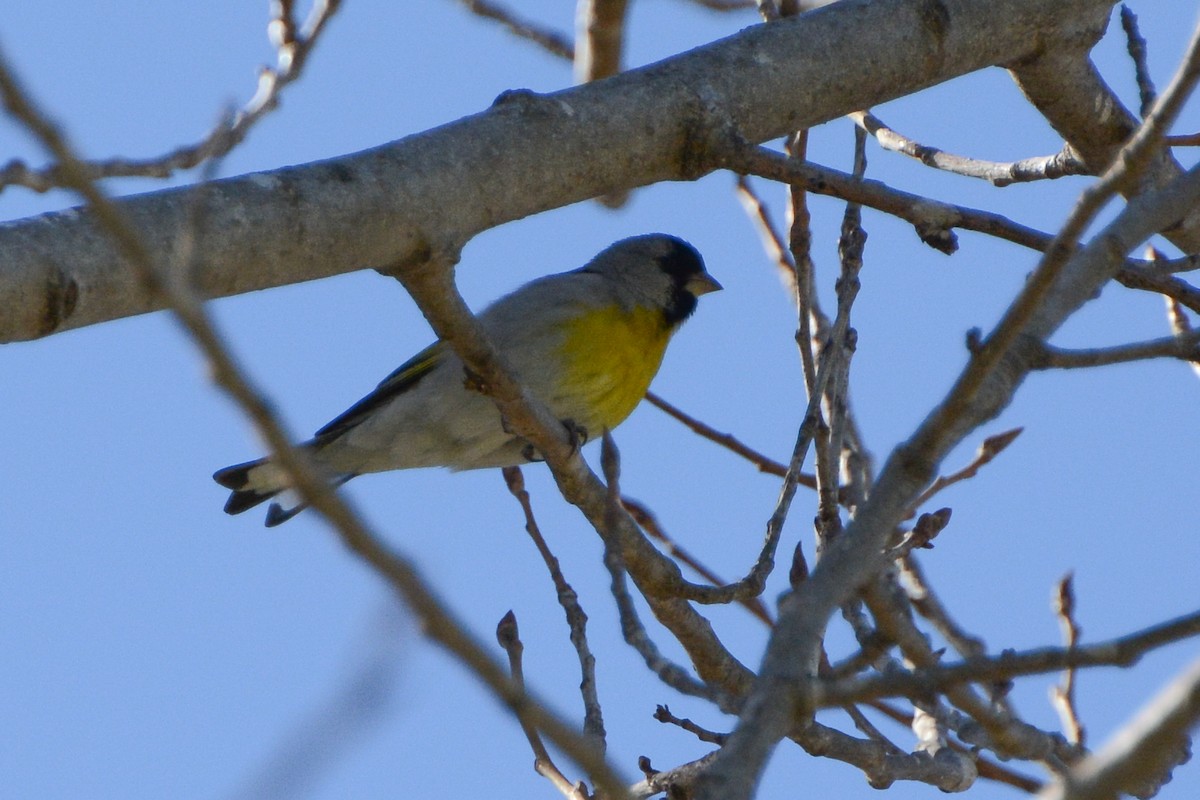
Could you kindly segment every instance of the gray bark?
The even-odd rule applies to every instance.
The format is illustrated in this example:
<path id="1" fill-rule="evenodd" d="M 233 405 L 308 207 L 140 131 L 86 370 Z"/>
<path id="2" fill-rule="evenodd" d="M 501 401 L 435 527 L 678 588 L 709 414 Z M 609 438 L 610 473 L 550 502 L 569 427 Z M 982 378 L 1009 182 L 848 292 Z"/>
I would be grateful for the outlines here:
<path id="1" fill-rule="evenodd" d="M 1102 28 L 1111 0 L 848 0 L 800 17 L 750 28 L 724 40 L 609 79 L 547 95 L 508 93 L 482 113 L 373 149 L 325 161 L 222 180 L 203 186 L 150 193 L 121 200 L 121 207 L 161 268 L 187 255 L 188 272 L 203 297 L 220 297 L 368 268 L 401 269 L 433 252 L 452 252 L 480 231 L 552 208 L 659 181 L 694 179 L 721 167 L 715 144 L 733 133 L 758 143 L 990 66 L 1026 60 L 1064 39 L 1091 42 Z M 37 338 L 59 331 L 159 309 L 163 305 L 140 281 L 85 211 L 72 210 L 0 224 L 0 342 Z"/>

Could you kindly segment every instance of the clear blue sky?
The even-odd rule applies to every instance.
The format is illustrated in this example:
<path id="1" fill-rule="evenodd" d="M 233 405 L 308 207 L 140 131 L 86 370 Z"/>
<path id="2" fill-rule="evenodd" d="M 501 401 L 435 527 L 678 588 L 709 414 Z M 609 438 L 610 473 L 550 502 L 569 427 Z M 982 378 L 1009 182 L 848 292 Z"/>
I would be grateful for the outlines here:
<path id="1" fill-rule="evenodd" d="M 266 531 L 257 512 L 230 519 L 211 471 L 262 452 L 248 424 L 208 383 L 203 363 L 166 315 L 150 315 L 0 348 L 0 725 L 0 798 L 253 796 L 264 784 L 313 798 L 450 796 L 481 791 L 501 797 L 552 797 L 514 721 L 451 660 L 426 642 L 379 582 L 312 516 Z M 1160 363 L 1033 377 L 988 434 L 1023 424 L 1026 433 L 978 478 L 944 494 L 954 522 L 922 560 L 946 602 L 995 649 L 1058 643 L 1050 591 L 1062 573 L 1075 570 L 1079 618 L 1088 641 L 1118 635 L 1198 607 L 1200 542 L 1195 503 L 1198 378 L 1180 364 Z M 693 241 L 727 290 L 709 297 L 672 346 L 654 390 L 702 418 L 782 460 L 803 410 L 791 308 L 724 173 L 700 181 L 642 189 L 616 214 L 588 202 L 485 232 L 466 248 L 458 276 L 475 307 L 537 275 L 577 266 L 614 238 L 659 229 Z M 266 2 L 100 3 L 10 3 L 0 22 L 0 42 L 29 87 L 88 156 L 149 156 L 196 139 L 226 107 L 250 97 L 258 65 L 270 61 Z M 571 68 L 446 0 L 410 3 L 347 2 L 299 83 L 220 169 L 234 175 L 353 152 L 482 110 L 504 89 L 554 90 L 571 84 Z M 869 446 L 881 460 L 944 393 L 964 360 L 964 332 L 992 325 L 1035 262 L 1033 254 L 963 233 L 961 252 L 950 258 L 922 246 L 908 226 L 868 211 L 866 267 L 854 319 L 861 341 L 853 367 L 853 400 Z M 438 586 L 444 599 L 484 638 L 509 608 L 520 618 L 530 683 L 563 713 L 579 718 L 577 665 L 551 585 L 498 474 L 427 471 L 364 477 L 347 488 L 357 507 Z M 427 326 L 397 283 L 366 272 L 214 303 L 217 321 L 298 436 L 312 432 L 430 340 Z M 650 504 L 679 541 L 728 578 L 750 566 L 779 484 L 646 406 L 618 431 L 625 492 Z M 656 702 L 721 731 L 732 722 L 659 686 L 620 640 L 595 532 L 555 494 L 543 467 L 525 469 L 542 526 L 588 614 L 613 759 L 632 777 L 638 754 L 662 768 L 703 755 L 708 746 L 650 719 Z M 997 69 L 877 109 L 895 128 L 956 152 L 1001 160 L 1055 152 L 1061 142 Z M 870 175 L 909 190 L 995 210 L 1052 231 L 1085 181 L 1000 189 L 931 171 L 871 146 Z M 643 64 L 738 31 L 756 17 L 709 13 L 682 0 L 632 2 L 628 64 Z M 1134 672 L 1095 671 L 1080 678 L 1081 710 L 1096 745 L 1200 650 L 1190 643 L 1147 658 Z M 1061 345 L 1098 346 L 1167 334 L 1160 300 L 1111 286 L 1060 334 Z M 855 770 L 781 747 L 761 796 L 877 797 Z M 1138 4 L 1156 81 L 1165 85 L 1195 20 L 1192 4 Z M 712 610 L 714 622 L 743 661 L 757 664 L 766 632 L 739 610 Z M 815 199 L 817 263 L 827 298 L 831 292 L 840 205 Z M 1132 74 L 1116 24 L 1096 55 L 1105 75 L 1135 107 Z M 813 132 L 813 157 L 840 169 L 849 165 L 851 126 L 841 120 Z M 0 219 L 19 218 L 76 202 L 12 187 L 0 196 Z M 1045 691 L 1054 679 L 1023 681 L 1015 697 L 1030 722 L 1055 726 Z M 26 135 L 0 117 L 0 158 L 43 159 Z M 570 2 L 523 2 L 523 12 L 564 32 L 572 29 Z M 783 549 L 811 539 L 812 496 L 799 495 Z M 1184 767 L 1161 796 L 1170 800 L 1200 797 L 1200 767 Z M 352 688 L 363 702 L 352 720 L 328 712 Z M 936 796 L 935 788 L 903 784 L 887 794 L 896 800 Z M 835 622 L 829 636 L 834 656 L 849 652 L 847 633 Z M 1016 792 L 980 783 L 975 798 L 1012 798 Z M 1200 129 L 1200 110 L 1193 102 L 1178 129 Z M 124 194 L 160 185 L 131 179 L 112 186 Z M 777 213 L 784 207 L 780 188 L 759 185 Z M 977 437 L 949 465 L 967 462 Z M 906 747 L 905 730 L 887 728 Z"/>

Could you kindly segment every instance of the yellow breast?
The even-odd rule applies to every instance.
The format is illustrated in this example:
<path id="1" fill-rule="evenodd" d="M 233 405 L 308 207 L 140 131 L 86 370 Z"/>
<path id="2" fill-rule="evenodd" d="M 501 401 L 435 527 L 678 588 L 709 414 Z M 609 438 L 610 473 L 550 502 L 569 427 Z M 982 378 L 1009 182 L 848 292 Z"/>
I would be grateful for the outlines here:
<path id="1" fill-rule="evenodd" d="M 626 418 L 643 398 L 659 368 L 673 329 L 666 324 L 661 310 L 640 308 L 630 311 L 613 307 L 587 313 L 569 324 L 562 351 L 565 365 L 561 397 L 564 401 L 563 413 L 588 429 L 590 437 L 598 436 L 604 428 L 612 429 Z"/>

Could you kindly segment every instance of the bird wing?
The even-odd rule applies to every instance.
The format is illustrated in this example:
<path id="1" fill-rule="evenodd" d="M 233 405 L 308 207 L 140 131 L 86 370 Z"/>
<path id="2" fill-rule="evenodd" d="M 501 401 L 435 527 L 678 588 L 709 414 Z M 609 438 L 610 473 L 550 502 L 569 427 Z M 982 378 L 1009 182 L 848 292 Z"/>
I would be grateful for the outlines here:
<path id="1" fill-rule="evenodd" d="M 447 347 L 440 341 L 421 351 L 390 374 L 370 393 L 317 431 L 313 438 L 326 440 L 335 439 L 360 423 L 373 412 L 413 387 L 426 375 L 442 363 Z"/>

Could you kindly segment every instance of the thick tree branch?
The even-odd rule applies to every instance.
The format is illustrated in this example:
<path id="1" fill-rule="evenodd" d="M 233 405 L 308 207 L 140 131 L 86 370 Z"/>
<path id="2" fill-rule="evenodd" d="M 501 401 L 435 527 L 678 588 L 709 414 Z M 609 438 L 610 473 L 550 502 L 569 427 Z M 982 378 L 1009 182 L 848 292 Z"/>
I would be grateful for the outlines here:
<path id="1" fill-rule="evenodd" d="M 196 281 L 202 297 L 220 297 L 372 267 L 409 268 L 435 251 L 452 251 L 480 231 L 542 211 L 658 181 L 694 179 L 722 166 L 711 155 L 711 139 L 732 129 L 748 141 L 760 142 L 895 98 L 992 64 L 1029 59 L 1042 48 L 1048 32 L 1102 24 L 1111 0 L 997 0 L 988 4 L 915 0 L 847 0 L 816 12 L 748 29 L 737 35 L 653 65 L 545 96 L 521 91 L 503 94 L 488 111 L 378 148 L 331 160 L 217 181 L 205 190 L 206 231 L 196 233 Z M 162 308 L 86 211 L 72 210 L 0 225 L 0 306 L 8 311 L 0 321 L 0 342 L 24 339 Z M 120 207 L 156 261 L 166 259 L 189 231 L 193 192 L 185 187 L 121 200 Z"/>
<path id="2" fill-rule="evenodd" d="M 1024 94 L 1093 171 L 1099 173 L 1110 165 L 1122 146 L 1138 127 L 1139 119 L 1128 110 L 1099 74 L 1086 52 L 1091 46 L 1081 42 L 1077 47 L 1052 48 L 1031 59 L 1021 60 L 1008 66 Z M 1167 152 L 1162 152 L 1143 176 L 1139 186 L 1123 187 L 1121 191 L 1127 197 L 1152 186 L 1161 186 L 1180 174 L 1183 168 Z M 1200 250 L 1200 213 L 1191 213 L 1163 234 L 1174 244 L 1189 254 Z"/>

